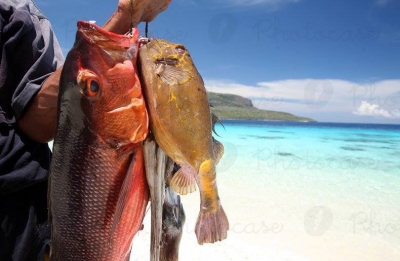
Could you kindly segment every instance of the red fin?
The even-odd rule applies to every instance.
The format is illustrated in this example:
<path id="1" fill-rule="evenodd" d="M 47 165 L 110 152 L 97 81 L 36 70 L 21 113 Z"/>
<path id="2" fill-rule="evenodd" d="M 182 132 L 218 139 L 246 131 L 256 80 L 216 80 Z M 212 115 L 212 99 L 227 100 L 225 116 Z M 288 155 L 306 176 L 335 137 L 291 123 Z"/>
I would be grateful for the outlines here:
<path id="1" fill-rule="evenodd" d="M 226 215 L 221 205 L 219 207 L 216 211 L 210 211 L 206 209 L 201 210 L 197 219 L 195 230 L 198 242 L 201 246 L 204 243 L 213 243 L 217 241 L 220 241 L 227 238 L 227 232 L 229 228 L 229 223 Z"/>
<path id="2" fill-rule="evenodd" d="M 193 168 L 188 165 L 184 164 L 183 164 L 179 170 L 174 174 L 170 182 L 170 187 L 176 192 L 183 195 L 193 192 L 196 190 L 196 181 L 195 177 L 196 173 Z"/>
<path id="3" fill-rule="evenodd" d="M 125 207 L 127 203 L 129 194 L 132 191 L 135 180 L 135 173 L 142 171 L 143 166 L 139 163 L 137 158 L 142 155 L 138 155 L 141 151 L 136 151 L 133 155 L 126 175 L 121 188 L 117 202 L 116 207 L 116 211 L 114 215 L 111 231 L 110 236 L 110 243 L 120 221 Z"/>

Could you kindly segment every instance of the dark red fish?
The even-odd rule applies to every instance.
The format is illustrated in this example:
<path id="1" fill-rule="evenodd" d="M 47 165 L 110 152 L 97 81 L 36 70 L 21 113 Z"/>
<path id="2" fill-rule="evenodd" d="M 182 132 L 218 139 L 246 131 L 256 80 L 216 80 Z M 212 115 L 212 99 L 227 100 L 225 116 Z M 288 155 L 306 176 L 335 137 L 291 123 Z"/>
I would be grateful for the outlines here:
<path id="1" fill-rule="evenodd" d="M 56 136 L 54 141 L 53 156 L 49 185 L 49 209 L 52 237 L 50 260 L 55 261 L 126 261 L 129 257 L 132 239 L 141 226 L 149 196 L 144 170 L 141 142 L 146 138 L 148 131 L 148 117 L 135 66 L 138 47 L 137 41 L 138 31 L 134 28 L 132 36 L 117 35 L 107 31 L 91 23 L 80 21 L 74 46 L 67 56 L 61 76 L 59 100 L 59 116 Z"/>

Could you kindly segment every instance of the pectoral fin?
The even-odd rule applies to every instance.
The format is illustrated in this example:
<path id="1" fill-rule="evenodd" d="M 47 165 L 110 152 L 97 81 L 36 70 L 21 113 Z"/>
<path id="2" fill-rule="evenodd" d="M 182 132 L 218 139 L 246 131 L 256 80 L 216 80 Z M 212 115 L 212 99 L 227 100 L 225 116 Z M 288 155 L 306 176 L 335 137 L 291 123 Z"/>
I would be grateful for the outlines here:
<path id="1" fill-rule="evenodd" d="M 180 68 L 173 66 L 175 65 L 162 64 L 158 64 L 157 67 L 156 72 L 163 82 L 167 84 L 168 85 L 180 85 L 186 83 L 191 77 L 188 72 Z"/>
<path id="2" fill-rule="evenodd" d="M 197 174 L 193 168 L 188 165 L 184 164 L 183 164 L 179 170 L 175 173 L 170 181 L 170 187 L 176 192 L 183 195 L 193 192 L 196 190 L 196 182 L 195 175 Z"/>
<path id="3" fill-rule="evenodd" d="M 131 157 L 130 165 L 124 180 L 122 184 L 116 206 L 116 210 L 114 216 L 111 231 L 109 238 L 111 244 L 113 236 L 122 217 L 124 209 L 128 202 L 129 194 L 134 191 L 135 177 L 138 176 L 138 173 L 144 171 L 142 162 L 139 162 L 141 159 L 138 151 Z"/>

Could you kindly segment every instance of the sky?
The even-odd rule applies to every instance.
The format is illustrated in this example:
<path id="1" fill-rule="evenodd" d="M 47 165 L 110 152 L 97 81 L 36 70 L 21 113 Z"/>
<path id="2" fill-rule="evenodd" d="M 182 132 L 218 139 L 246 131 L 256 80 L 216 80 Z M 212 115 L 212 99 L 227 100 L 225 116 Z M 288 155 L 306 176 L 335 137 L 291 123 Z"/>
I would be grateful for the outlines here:
<path id="1" fill-rule="evenodd" d="M 149 36 L 183 44 L 190 52 L 196 66 L 203 78 L 207 89 L 213 92 L 237 94 L 251 99 L 254 106 L 263 109 L 288 112 L 301 116 L 310 117 L 322 122 L 387 123 L 400 124 L 400 0 L 394 0 L 255 0 L 172 0 L 172 4 L 149 25 Z M 50 20 L 65 55 L 71 49 L 75 37 L 77 20 L 94 20 L 102 26 L 117 6 L 117 1 L 111 1 L 77 0 L 36 0 L 36 4 Z M 139 29 L 144 33 L 144 25 L 140 24 Z"/>

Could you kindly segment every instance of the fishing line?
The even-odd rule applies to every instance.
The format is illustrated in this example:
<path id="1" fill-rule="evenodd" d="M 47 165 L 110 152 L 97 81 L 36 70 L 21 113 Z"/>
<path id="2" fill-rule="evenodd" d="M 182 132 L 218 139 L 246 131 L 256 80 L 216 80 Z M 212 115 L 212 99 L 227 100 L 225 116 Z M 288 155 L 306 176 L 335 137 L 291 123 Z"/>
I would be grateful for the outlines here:
<path id="1" fill-rule="evenodd" d="M 133 33 L 133 28 L 134 24 L 133 19 L 133 0 L 130 0 L 130 22 L 129 35 L 132 35 Z"/>
<path id="2" fill-rule="evenodd" d="M 148 38 L 148 22 L 146 22 L 145 25 L 145 37 Z"/>

